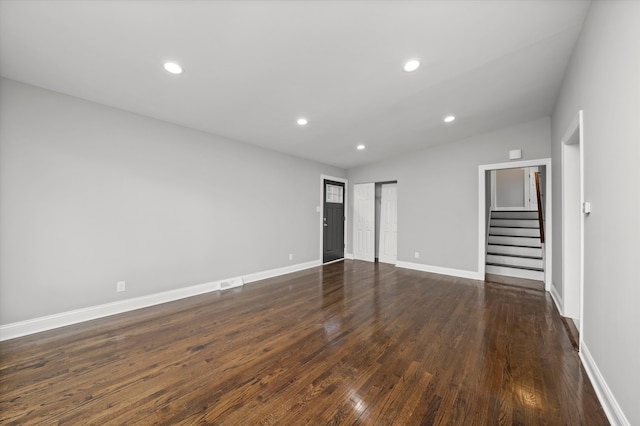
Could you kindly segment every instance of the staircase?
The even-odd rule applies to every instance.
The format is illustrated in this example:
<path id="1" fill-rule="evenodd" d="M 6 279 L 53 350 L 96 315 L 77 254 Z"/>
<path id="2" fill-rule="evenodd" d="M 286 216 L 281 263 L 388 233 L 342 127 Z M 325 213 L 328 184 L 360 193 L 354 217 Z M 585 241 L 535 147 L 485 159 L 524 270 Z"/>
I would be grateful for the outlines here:
<path id="1" fill-rule="evenodd" d="M 544 271 L 543 250 L 541 242 L 538 215 L 538 211 L 491 211 L 486 260 L 486 273 L 493 276 L 508 277 L 507 279 L 493 280 L 513 284 L 521 284 L 517 281 L 527 281 L 532 280 L 541 284 L 544 280 Z M 514 282 L 509 282 L 510 277 Z"/>

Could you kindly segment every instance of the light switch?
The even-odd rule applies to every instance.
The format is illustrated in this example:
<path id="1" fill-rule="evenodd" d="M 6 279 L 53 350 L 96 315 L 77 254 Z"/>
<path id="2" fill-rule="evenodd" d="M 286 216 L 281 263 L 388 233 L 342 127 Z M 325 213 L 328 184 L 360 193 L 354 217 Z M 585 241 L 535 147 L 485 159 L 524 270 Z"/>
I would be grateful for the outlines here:
<path id="1" fill-rule="evenodd" d="M 583 213 L 588 214 L 592 213 L 591 212 L 591 203 L 589 202 L 584 202 L 583 205 Z"/>

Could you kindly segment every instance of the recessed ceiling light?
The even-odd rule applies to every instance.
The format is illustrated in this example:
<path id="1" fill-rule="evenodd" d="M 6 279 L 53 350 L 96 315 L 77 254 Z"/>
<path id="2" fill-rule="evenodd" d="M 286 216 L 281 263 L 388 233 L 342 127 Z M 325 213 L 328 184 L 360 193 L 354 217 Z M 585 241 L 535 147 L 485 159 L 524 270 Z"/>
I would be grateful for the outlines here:
<path id="1" fill-rule="evenodd" d="M 420 61 L 416 59 L 412 59 L 408 61 L 407 61 L 404 66 L 404 70 L 407 72 L 412 72 L 419 68 L 420 64 Z"/>
<path id="2" fill-rule="evenodd" d="M 180 74 L 184 71 L 183 70 L 181 66 L 173 62 L 166 62 L 164 65 L 165 70 L 173 74 Z"/>
<path id="3" fill-rule="evenodd" d="M 455 120 L 455 116 L 451 115 L 447 116 L 442 120 L 446 123 L 449 123 L 454 121 Z"/>
<path id="4" fill-rule="evenodd" d="M 303 126 L 307 124 L 308 124 L 308 120 L 305 118 L 302 117 L 298 119 L 297 122 L 298 125 Z"/>
<path id="5" fill-rule="evenodd" d="M 363 144 L 359 144 L 358 146 L 357 144 L 357 149 L 359 150 L 363 150 L 367 147 Z"/>

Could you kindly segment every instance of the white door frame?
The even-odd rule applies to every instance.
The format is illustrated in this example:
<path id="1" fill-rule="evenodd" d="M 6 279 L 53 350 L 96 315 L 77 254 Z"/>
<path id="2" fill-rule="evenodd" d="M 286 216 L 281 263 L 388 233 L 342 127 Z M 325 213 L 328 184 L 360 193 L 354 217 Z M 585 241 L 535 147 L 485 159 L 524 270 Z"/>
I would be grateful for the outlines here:
<path id="1" fill-rule="evenodd" d="M 545 173 L 546 180 L 545 193 L 545 210 L 544 214 L 545 222 L 545 269 L 544 274 L 545 290 L 549 291 L 552 278 L 552 197 L 552 181 L 551 158 L 543 158 L 545 159 L 528 160 L 494 164 L 480 165 L 479 168 L 478 192 L 479 196 L 478 201 L 478 274 L 483 280 L 485 276 L 487 235 L 486 232 L 487 221 L 486 212 L 486 180 L 485 175 L 486 171 L 492 170 L 541 166 L 546 166 Z"/>
<path id="2" fill-rule="evenodd" d="M 583 112 L 581 109 L 570 124 L 561 141 L 562 187 L 562 260 L 563 264 L 562 279 L 562 315 L 566 317 L 575 318 L 576 312 L 578 316 L 579 342 L 578 350 L 581 350 L 583 339 L 584 264 L 584 222 L 585 214 L 576 208 L 582 209 L 584 205 L 584 146 L 583 123 Z M 579 215 L 579 229 L 577 235 L 566 225 L 567 221 L 574 221 Z M 575 245 L 569 244 L 579 237 L 579 254 L 576 259 L 570 252 Z M 568 279 L 570 267 L 578 270 L 577 284 Z M 570 177 L 576 166 L 580 168 L 578 181 Z M 577 145 L 579 151 L 577 160 L 574 152 L 572 156 L 568 150 L 573 149 L 572 145 Z M 569 295 L 574 294 L 576 290 L 580 292 L 577 300 L 567 300 Z M 574 199 L 577 191 L 580 204 L 570 202 L 573 195 Z M 569 204 L 573 204 L 574 212 L 569 211 Z M 579 288 L 568 289 L 573 285 Z"/>
<path id="3" fill-rule="evenodd" d="M 348 181 L 347 179 L 321 174 L 320 177 L 320 198 L 319 211 L 317 211 L 319 214 L 319 259 L 321 266 L 323 263 L 323 256 L 324 224 L 323 220 L 324 210 L 324 180 L 331 180 L 345 184 L 343 201 L 345 218 L 344 225 L 344 258 L 347 258 L 346 249 L 348 222 L 346 219 L 348 216 Z"/>

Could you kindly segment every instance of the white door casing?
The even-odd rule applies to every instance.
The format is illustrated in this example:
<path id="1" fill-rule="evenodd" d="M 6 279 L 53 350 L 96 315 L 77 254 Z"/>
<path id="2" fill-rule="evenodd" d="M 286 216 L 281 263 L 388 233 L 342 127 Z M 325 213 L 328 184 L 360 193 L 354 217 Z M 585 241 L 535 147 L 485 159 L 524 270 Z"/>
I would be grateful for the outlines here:
<path id="1" fill-rule="evenodd" d="M 366 184 L 358 184 L 354 185 L 353 194 L 354 205 L 353 220 L 354 225 L 353 246 L 354 259 L 363 260 L 373 262 L 375 259 L 375 183 L 368 183 Z"/>
<path id="2" fill-rule="evenodd" d="M 395 264 L 397 259 L 397 184 L 382 184 L 382 190 L 381 201 L 380 224 L 379 262 Z"/>

